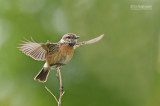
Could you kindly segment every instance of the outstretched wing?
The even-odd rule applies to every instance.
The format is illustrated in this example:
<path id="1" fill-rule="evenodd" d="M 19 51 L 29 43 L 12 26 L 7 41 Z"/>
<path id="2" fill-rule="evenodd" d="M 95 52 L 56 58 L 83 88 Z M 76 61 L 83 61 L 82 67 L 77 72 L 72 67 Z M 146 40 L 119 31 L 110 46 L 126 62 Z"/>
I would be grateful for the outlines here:
<path id="1" fill-rule="evenodd" d="M 81 46 L 82 45 L 87 44 L 91 44 L 96 42 L 102 39 L 104 35 L 104 34 L 100 35 L 99 37 L 92 39 L 88 41 L 85 41 L 77 43 L 76 44 L 74 47 L 74 49 L 75 49 Z"/>
<path id="2" fill-rule="evenodd" d="M 47 53 L 52 49 L 53 51 L 54 47 L 55 45 L 56 47 L 57 43 L 49 43 L 51 42 L 43 43 L 38 43 L 34 41 L 26 41 L 28 42 L 23 41 L 24 44 L 18 44 L 22 46 L 18 47 L 18 49 L 19 47 L 21 51 L 25 54 L 31 57 L 36 60 L 44 61 Z"/>

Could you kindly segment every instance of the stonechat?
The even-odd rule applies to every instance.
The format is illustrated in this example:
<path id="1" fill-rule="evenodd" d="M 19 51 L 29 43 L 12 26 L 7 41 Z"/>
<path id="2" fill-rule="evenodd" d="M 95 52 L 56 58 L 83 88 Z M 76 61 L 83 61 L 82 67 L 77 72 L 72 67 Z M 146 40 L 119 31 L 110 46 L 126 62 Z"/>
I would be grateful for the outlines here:
<path id="1" fill-rule="evenodd" d="M 48 41 L 45 43 L 39 43 L 35 42 L 32 38 L 32 41 L 23 41 L 23 44 L 19 44 L 22 46 L 18 47 L 22 52 L 27 55 L 31 57 L 36 60 L 42 61 L 46 61 L 43 67 L 40 72 L 36 75 L 34 79 L 37 80 L 39 80 L 41 82 L 46 82 L 49 72 L 52 67 L 56 68 L 56 67 L 60 66 L 60 67 L 68 63 L 71 59 L 74 53 L 74 50 L 78 47 L 85 44 L 89 44 L 94 43 L 98 41 L 103 38 L 104 35 L 102 35 L 96 38 L 89 40 L 90 41 L 77 42 L 77 39 L 81 37 L 76 35 L 77 34 L 69 33 L 68 33 L 67 35 L 66 33 L 58 43 L 52 43 Z"/>

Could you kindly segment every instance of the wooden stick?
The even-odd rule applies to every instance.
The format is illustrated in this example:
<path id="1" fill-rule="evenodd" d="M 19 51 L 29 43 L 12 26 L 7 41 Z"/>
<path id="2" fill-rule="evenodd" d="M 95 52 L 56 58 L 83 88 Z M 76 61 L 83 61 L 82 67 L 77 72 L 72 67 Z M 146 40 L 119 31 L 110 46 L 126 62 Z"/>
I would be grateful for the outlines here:
<path id="1" fill-rule="evenodd" d="M 58 105 L 59 106 L 61 106 L 62 96 L 63 96 L 65 92 L 63 92 L 63 89 L 62 80 L 60 67 L 57 67 L 57 71 L 58 77 L 59 78 L 60 88 L 59 87 L 60 92 L 59 101 L 54 94 L 45 86 L 46 90 L 53 96 L 56 101 Z"/>
<path id="2" fill-rule="evenodd" d="M 58 102 L 58 106 L 61 106 L 61 102 L 63 94 L 63 90 L 62 79 L 61 74 L 60 67 L 57 68 L 59 76 L 60 90 L 59 88 L 60 92 L 59 101 Z"/>
<path id="3" fill-rule="evenodd" d="M 54 94 L 45 86 L 46 90 L 54 97 L 57 103 L 58 103 L 58 100 Z"/>

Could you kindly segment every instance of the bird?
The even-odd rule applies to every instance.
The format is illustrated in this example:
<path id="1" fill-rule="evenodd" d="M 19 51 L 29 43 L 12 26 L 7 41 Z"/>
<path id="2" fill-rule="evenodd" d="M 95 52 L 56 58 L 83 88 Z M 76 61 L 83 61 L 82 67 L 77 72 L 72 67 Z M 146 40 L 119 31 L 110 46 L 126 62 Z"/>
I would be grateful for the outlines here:
<path id="1" fill-rule="evenodd" d="M 24 43 L 20 44 L 19 43 L 20 47 L 18 47 L 20 50 L 21 51 L 28 56 L 29 56 L 34 59 L 40 61 L 45 61 L 45 63 L 41 70 L 40 71 L 34 78 L 34 80 L 37 80 L 44 83 L 45 82 L 47 81 L 50 70 L 53 68 L 61 67 L 68 63 L 71 59 L 74 53 L 74 50 L 82 45 L 95 43 L 96 42 L 103 38 L 104 34 L 101 35 L 93 39 L 86 41 L 81 42 L 77 42 L 77 41 L 80 37 L 75 34 L 71 33 L 66 33 L 68 34 L 64 34 L 59 42 L 55 43 L 50 43 L 52 42 L 48 41 L 45 43 L 38 43 L 31 38 L 31 42 L 30 40 L 22 41 Z"/>

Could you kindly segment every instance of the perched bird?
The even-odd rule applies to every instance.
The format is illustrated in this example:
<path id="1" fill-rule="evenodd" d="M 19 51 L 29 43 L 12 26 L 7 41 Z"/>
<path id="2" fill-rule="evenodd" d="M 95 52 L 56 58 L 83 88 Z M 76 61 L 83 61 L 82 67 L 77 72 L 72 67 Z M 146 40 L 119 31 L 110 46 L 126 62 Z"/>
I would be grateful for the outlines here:
<path id="1" fill-rule="evenodd" d="M 74 53 L 74 49 L 75 49 L 80 46 L 85 44 L 89 44 L 94 43 L 100 40 L 105 35 L 102 35 L 96 38 L 89 40 L 90 41 L 77 42 L 77 39 L 81 37 L 76 35 L 77 34 L 69 33 L 68 33 L 67 35 L 66 33 L 58 43 L 52 43 L 48 41 L 47 43 L 39 43 L 35 42 L 32 38 L 32 41 L 23 41 L 24 44 L 19 44 L 22 46 L 18 47 L 22 52 L 27 55 L 31 57 L 36 60 L 42 61 L 46 61 L 46 62 L 40 72 L 36 75 L 34 79 L 37 80 L 39 80 L 41 82 L 46 82 L 47 80 L 48 75 L 51 68 L 54 67 L 62 66 L 68 63 L 71 59 Z"/>

